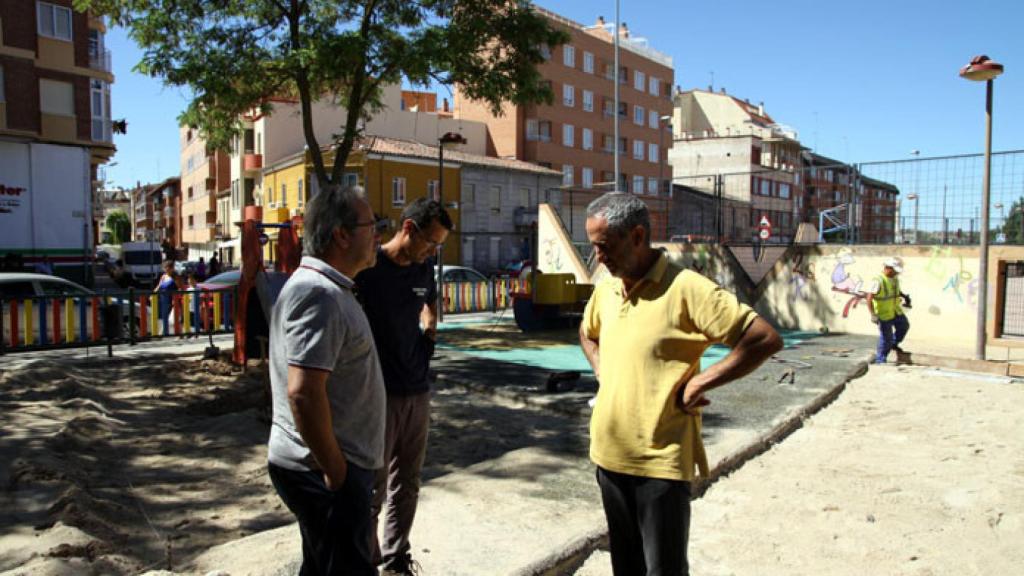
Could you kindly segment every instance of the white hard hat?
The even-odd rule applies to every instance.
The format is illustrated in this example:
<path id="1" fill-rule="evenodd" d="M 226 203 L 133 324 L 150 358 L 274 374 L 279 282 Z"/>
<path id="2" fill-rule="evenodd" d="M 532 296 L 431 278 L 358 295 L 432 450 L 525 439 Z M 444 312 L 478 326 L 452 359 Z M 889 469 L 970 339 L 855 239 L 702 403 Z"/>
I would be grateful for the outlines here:
<path id="1" fill-rule="evenodd" d="M 903 269 L 902 264 L 902 260 L 897 257 L 891 257 L 886 259 L 883 263 L 884 266 L 891 268 L 898 273 L 902 273 Z"/>

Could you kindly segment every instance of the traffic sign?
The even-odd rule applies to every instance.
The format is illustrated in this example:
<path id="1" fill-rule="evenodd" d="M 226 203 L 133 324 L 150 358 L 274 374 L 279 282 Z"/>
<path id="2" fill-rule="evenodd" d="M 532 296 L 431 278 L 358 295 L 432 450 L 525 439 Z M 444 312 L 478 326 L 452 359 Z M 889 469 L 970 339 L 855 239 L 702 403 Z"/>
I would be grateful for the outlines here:
<path id="1" fill-rule="evenodd" d="M 761 240 L 768 240 L 770 237 L 771 233 L 769 227 L 765 227 L 760 229 L 759 236 Z"/>
<path id="2" fill-rule="evenodd" d="M 762 215 L 760 221 L 760 227 L 763 228 L 770 228 L 773 226 L 772 225 L 766 215 Z"/>

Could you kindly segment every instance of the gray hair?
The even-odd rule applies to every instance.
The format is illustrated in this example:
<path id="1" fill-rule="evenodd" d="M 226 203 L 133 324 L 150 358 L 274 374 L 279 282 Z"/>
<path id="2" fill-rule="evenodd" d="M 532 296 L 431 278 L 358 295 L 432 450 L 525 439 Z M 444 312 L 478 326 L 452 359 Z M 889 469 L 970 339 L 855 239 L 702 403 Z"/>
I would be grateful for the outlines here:
<path id="1" fill-rule="evenodd" d="M 643 226 L 649 241 L 651 230 L 649 211 L 646 204 L 635 195 L 621 192 L 607 193 L 592 201 L 587 207 L 586 214 L 587 218 L 601 217 L 607 220 L 609 231 L 619 235 L 627 233 L 638 225 Z"/>
<path id="2" fill-rule="evenodd" d="M 339 185 L 330 185 L 319 191 L 307 204 L 304 217 L 303 250 L 306 255 L 317 257 L 323 257 L 331 245 L 334 229 L 339 228 L 349 232 L 354 230 L 358 222 L 358 202 L 366 198 L 364 189 L 359 186 L 343 187 Z"/>

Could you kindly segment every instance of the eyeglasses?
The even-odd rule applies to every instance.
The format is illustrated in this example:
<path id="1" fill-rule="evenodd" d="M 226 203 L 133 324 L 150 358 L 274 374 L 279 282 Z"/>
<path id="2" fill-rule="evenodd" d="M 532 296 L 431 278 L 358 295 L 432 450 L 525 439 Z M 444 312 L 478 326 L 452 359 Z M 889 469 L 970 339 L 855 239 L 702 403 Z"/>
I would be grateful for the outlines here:
<path id="1" fill-rule="evenodd" d="M 444 245 L 444 241 L 438 242 L 432 239 L 425 234 L 414 220 L 410 220 L 419 235 L 423 238 L 426 243 L 436 249 Z"/>

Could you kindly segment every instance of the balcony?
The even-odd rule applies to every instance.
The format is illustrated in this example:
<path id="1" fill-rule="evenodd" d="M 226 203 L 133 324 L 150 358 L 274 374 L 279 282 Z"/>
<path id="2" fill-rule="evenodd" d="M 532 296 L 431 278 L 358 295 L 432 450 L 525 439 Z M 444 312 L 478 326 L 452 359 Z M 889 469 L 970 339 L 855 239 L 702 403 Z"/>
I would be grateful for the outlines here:
<path id="1" fill-rule="evenodd" d="M 106 72 L 112 72 L 111 50 L 102 50 L 92 51 L 91 49 L 89 56 L 89 67 L 95 70 L 98 70 Z"/>
<path id="2" fill-rule="evenodd" d="M 529 227 L 535 225 L 538 221 L 538 213 L 536 209 L 521 206 L 514 209 L 514 225 L 517 227 Z"/>
<path id="3" fill-rule="evenodd" d="M 243 155 L 243 168 L 245 172 L 257 171 L 263 168 L 263 159 L 262 154 L 248 152 Z"/>

